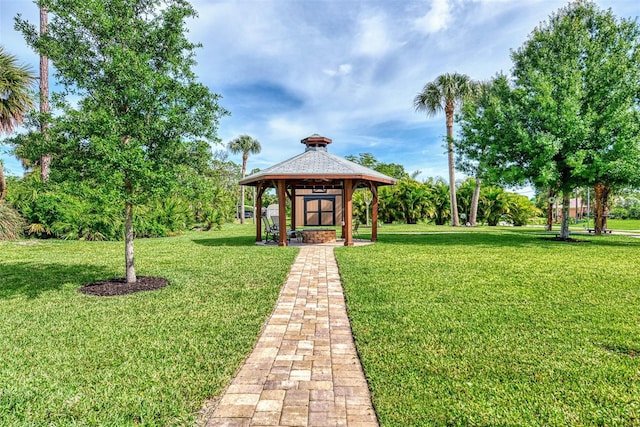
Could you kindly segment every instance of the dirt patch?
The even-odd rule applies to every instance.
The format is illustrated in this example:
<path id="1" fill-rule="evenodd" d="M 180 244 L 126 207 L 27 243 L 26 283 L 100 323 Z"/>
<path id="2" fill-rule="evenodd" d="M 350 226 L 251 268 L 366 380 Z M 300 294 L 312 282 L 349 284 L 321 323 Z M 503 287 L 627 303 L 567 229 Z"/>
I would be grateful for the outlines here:
<path id="1" fill-rule="evenodd" d="M 169 284 L 168 280 L 162 277 L 142 276 L 138 276 L 136 282 L 132 283 L 127 283 L 125 278 L 114 278 L 96 282 L 84 285 L 77 290 L 87 295 L 102 296 L 111 296 L 124 295 L 142 291 L 149 291 L 163 288 Z"/>
<path id="2" fill-rule="evenodd" d="M 563 242 L 572 243 L 588 243 L 591 241 L 587 240 L 581 240 L 572 238 L 552 237 L 543 237 L 540 239 L 551 241 Z"/>
<path id="3" fill-rule="evenodd" d="M 631 358 L 636 358 L 640 357 L 640 349 L 635 348 L 631 348 L 623 345 L 604 345 L 604 348 L 609 352 L 624 356 L 627 356 Z"/>

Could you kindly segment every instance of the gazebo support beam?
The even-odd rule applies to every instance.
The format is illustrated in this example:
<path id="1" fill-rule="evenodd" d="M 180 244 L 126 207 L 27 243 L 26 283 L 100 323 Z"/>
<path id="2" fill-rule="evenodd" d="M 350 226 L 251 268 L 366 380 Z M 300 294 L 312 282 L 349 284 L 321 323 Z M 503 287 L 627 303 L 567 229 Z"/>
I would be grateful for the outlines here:
<path id="1" fill-rule="evenodd" d="M 344 179 L 344 192 L 345 198 L 343 207 L 344 215 L 344 233 L 345 237 L 344 246 L 354 246 L 353 237 L 352 223 L 353 209 L 353 195 L 354 189 L 353 180 L 349 179 Z"/>
<path id="2" fill-rule="evenodd" d="M 295 230 L 296 228 L 296 191 L 295 187 L 292 187 L 290 196 L 291 200 L 291 230 Z"/>
<path id="3" fill-rule="evenodd" d="M 279 233 L 279 237 L 278 246 L 287 246 L 286 213 L 286 184 L 285 180 L 277 180 L 277 193 L 279 206 L 279 222 L 278 227 Z"/>
<path id="4" fill-rule="evenodd" d="M 256 211 L 254 212 L 254 218 L 256 226 L 256 242 L 262 241 L 262 197 L 264 193 L 264 188 L 262 183 L 258 183 L 256 191 Z M 256 221 L 255 217 L 257 215 L 259 215 Z"/>
<path id="5" fill-rule="evenodd" d="M 378 214 L 379 205 L 378 196 L 378 187 L 375 185 L 371 185 L 370 189 L 371 189 L 373 197 L 372 206 L 372 229 L 371 242 L 377 242 Z"/>

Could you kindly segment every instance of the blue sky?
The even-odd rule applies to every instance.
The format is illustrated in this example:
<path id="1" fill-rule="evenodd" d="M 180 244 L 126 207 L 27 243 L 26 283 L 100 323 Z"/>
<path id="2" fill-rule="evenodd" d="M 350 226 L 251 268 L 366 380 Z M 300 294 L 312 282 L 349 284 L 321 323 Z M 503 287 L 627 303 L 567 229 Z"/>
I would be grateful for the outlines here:
<path id="1" fill-rule="evenodd" d="M 191 0 L 199 13 L 198 19 L 189 22 L 190 38 L 204 45 L 198 52 L 197 75 L 212 91 L 222 95 L 221 105 L 232 113 L 222 120 L 218 134 L 224 144 L 240 134 L 248 134 L 262 142 L 262 152 L 249 158 L 248 169 L 265 168 L 302 152 L 301 139 L 315 133 L 334 139 L 329 151 L 340 156 L 369 152 L 381 161 L 402 164 L 409 173 L 420 169 L 420 180 L 432 176 L 447 177 L 447 160 L 442 144 L 445 127 L 444 117 L 427 118 L 424 114 L 415 112 L 411 101 L 426 83 L 445 72 L 459 72 L 480 80 L 511 69 L 510 50 L 519 48 L 534 28 L 567 2 L 554 0 L 430 0 L 416 1 L 384 0 L 380 1 L 334 0 Z M 37 22 L 38 11 L 32 0 L 0 0 L 0 45 L 37 70 L 38 58 L 13 29 L 13 17 L 20 12 L 33 23 Z M 636 0 L 599 0 L 600 8 L 611 8 L 618 17 L 639 17 L 640 2 Z M 22 174 L 19 163 L 0 149 L 9 174 Z M 240 163 L 239 155 L 230 158 Z"/>

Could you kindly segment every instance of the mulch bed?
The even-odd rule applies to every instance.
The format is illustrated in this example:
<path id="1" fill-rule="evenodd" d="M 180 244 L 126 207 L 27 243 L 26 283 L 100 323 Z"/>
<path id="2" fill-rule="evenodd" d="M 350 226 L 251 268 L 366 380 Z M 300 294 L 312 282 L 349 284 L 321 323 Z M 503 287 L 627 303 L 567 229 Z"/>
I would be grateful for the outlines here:
<path id="1" fill-rule="evenodd" d="M 113 278 L 84 285 L 77 290 L 87 295 L 102 296 L 111 296 L 124 295 L 142 291 L 149 291 L 163 288 L 169 284 L 168 280 L 162 277 L 142 276 L 137 276 L 137 281 L 134 283 L 127 283 L 125 278 Z"/>

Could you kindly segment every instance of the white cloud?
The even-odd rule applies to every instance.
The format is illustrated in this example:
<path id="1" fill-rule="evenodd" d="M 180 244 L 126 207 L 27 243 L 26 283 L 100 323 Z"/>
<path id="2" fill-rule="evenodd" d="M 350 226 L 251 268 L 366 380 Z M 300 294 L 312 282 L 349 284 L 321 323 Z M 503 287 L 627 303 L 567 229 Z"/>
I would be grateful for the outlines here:
<path id="1" fill-rule="evenodd" d="M 219 135 L 225 142 L 246 132 L 261 141 L 263 152 L 250 158 L 253 167 L 263 168 L 302 152 L 300 140 L 316 132 L 333 139 L 332 152 L 343 155 L 371 151 L 380 161 L 402 163 L 407 171 L 422 170 L 425 177 L 446 174 L 447 166 L 442 143 L 445 130 L 444 117 L 429 118 L 414 111 L 412 100 L 425 84 L 444 72 L 458 71 L 474 78 L 487 78 L 499 71 L 510 70 L 509 48 L 518 48 L 538 23 L 563 4 L 567 0 L 411 0 L 399 1 L 377 0 L 319 1 L 300 2 L 296 0 L 191 0 L 200 17 L 188 22 L 189 38 L 204 45 L 198 53 L 197 75 L 212 91 L 224 95 L 221 104 L 233 114 L 221 119 Z M 7 49 L 37 69 L 37 57 L 13 29 L 12 16 L 20 10 L 37 23 L 37 6 L 24 0 L 1 0 L 0 38 Z M 638 1 L 598 0 L 605 7 L 611 5 L 618 16 L 640 16 Z M 0 157 L 7 157 L 0 149 Z"/>
<path id="2" fill-rule="evenodd" d="M 432 0 L 431 7 L 429 11 L 423 16 L 414 21 L 414 28 L 422 33 L 429 34 L 436 33 L 442 30 L 446 30 L 452 21 L 451 4 L 449 0 Z"/>
<path id="3" fill-rule="evenodd" d="M 362 18 L 358 23 L 359 30 L 357 34 L 357 38 L 355 46 L 355 52 L 362 55 L 374 57 L 378 57 L 382 56 L 392 49 L 394 44 L 389 34 L 385 16 L 381 14 L 375 15 Z"/>
<path id="4" fill-rule="evenodd" d="M 287 117 L 278 116 L 269 120 L 268 124 L 268 129 L 271 135 L 279 139 L 291 140 L 293 141 L 300 140 L 316 132 L 317 131 L 309 128 L 309 123 L 293 120 Z"/>
<path id="5" fill-rule="evenodd" d="M 337 69 L 333 69 L 327 68 L 323 69 L 323 73 L 331 77 L 338 76 L 343 76 L 347 75 L 351 73 L 352 67 L 350 64 L 342 64 L 337 67 Z"/>

